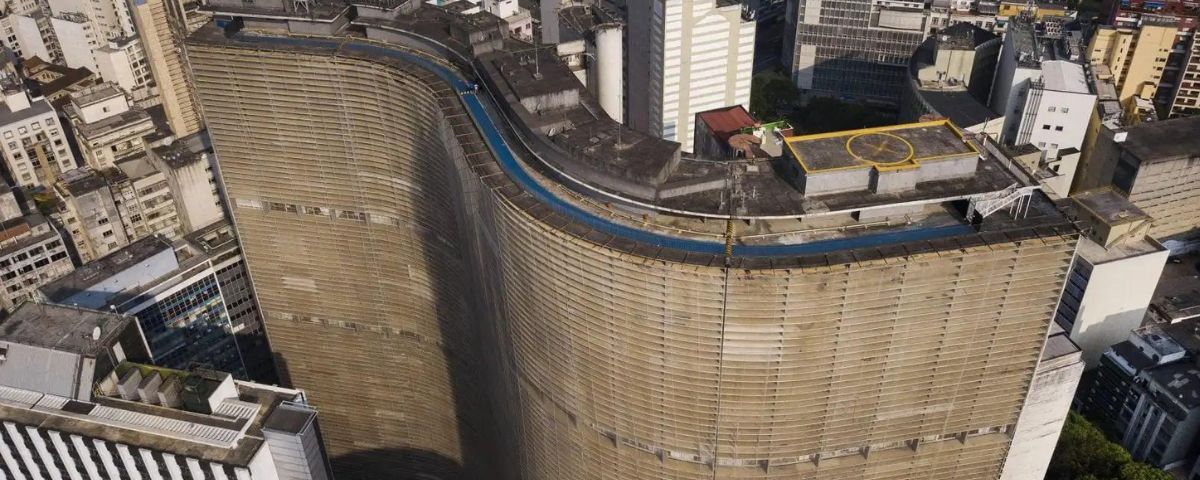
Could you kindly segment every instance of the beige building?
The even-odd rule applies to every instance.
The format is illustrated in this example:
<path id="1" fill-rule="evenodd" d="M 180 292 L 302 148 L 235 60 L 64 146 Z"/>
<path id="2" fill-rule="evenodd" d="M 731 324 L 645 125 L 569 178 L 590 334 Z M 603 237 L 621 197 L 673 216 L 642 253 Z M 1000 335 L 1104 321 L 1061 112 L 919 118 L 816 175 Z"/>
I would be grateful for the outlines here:
<path id="1" fill-rule="evenodd" d="M 1186 49 L 1185 60 L 1180 70 L 1178 83 L 1169 116 L 1187 116 L 1200 114 L 1200 42 L 1194 34 L 1189 42 L 1183 44 Z"/>
<path id="2" fill-rule="evenodd" d="M 130 239 L 126 234 L 118 207 L 110 191 L 107 180 L 88 166 L 64 173 L 54 186 L 57 197 L 62 200 L 61 207 L 54 215 L 66 229 L 82 262 L 87 263 L 113 252 L 130 243 Z"/>
<path id="3" fill-rule="evenodd" d="M 166 176 L 149 161 L 144 154 L 116 162 L 114 171 L 109 175 L 110 191 L 116 201 L 123 226 L 131 242 L 153 235 L 159 235 L 172 239 L 177 239 L 184 233 L 176 207 L 175 200 Z"/>
<path id="4" fill-rule="evenodd" d="M 358 17 L 360 37 L 342 35 L 340 12 L 315 10 L 284 23 L 261 18 L 244 22 L 254 36 L 206 27 L 189 37 L 188 52 L 232 211 L 284 382 L 305 387 L 319 412 L 337 478 L 649 479 L 982 479 L 1001 475 L 1079 235 L 1028 179 L 945 121 L 787 139 L 792 161 L 782 173 L 760 158 L 730 162 L 736 173 L 679 155 L 679 145 L 620 128 L 587 96 L 564 100 L 579 84 L 565 64 L 523 62 L 500 41 L 505 32 L 427 5 L 392 19 Z M 426 55 L 439 55 L 430 40 L 479 52 L 481 86 Z M 507 123 L 481 113 L 490 102 L 505 102 L 538 151 L 500 142 Z M 541 161 L 563 174 L 551 180 L 525 162 Z M 440 21 L 482 40 L 468 46 Z M 956 200 L 969 204 L 967 218 L 948 206 Z M 235 0 L 226 16 L 244 11 Z"/>
<path id="5" fill-rule="evenodd" d="M 1148 234 L 1175 250 L 1170 241 L 1187 241 L 1196 235 L 1200 225 L 1200 191 L 1194 187 L 1200 180 L 1200 163 L 1196 154 L 1200 151 L 1200 117 L 1185 117 L 1139 124 L 1133 126 L 1102 130 L 1086 163 L 1082 167 L 1074 189 L 1080 191 L 1111 185 L 1154 220 Z"/>
<path id="6" fill-rule="evenodd" d="M 203 128 L 186 64 L 182 56 L 182 39 L 188 30 L 188 15 L 181 0 L 147 0 L 133 4 L 132 11 L 139 35 L 142 40 L 144 53 L 160 95 L 168 123 L 174 135 L 182 137 L 196 133 Z"/>
<path id="7" fill-rule="evenodd" d="M 26 213 L 14 196 L 12 189 L 6 186 L 0 186 L 0 268 L 0 309 L 9 312 L 23 301 L 35 296 L 38 288 L 75 270 L 74 265 L 69 257 L 63 235 L 39 213 Z"/>
<path id="8" fill-rule="evenodd" d="M 1174 23 L 1158 24 L 1147 22 L 1137 29 L 1105 26 L 1099 27 L 1094 34 L 1088 47 L 1088 59 L 1091 64 L 1107 66 L 1113 75 L 1118 92 L 1119 102 L 1128 109 L 1134 97 L 1149 101 L 1154 98 L 1176 38 L 1177 28 Z"/>
<path id="9" fill-rule="evenodd" d="M 144 137 L 154 132 L 155 127 L 149 113 L 139 108 L 132 108 L 124 91 L 115 84 L 106 82 L 82 90 L 70 96 L 70 102 L 63 110 L 73 127 L 78 146 L 87 165 L 98 170 L 112 169 L 118 160 L 144 154 L 146 147 Z"/>
<path id="10" fill-rule="evenodd" d="M 0 88 L 3 94 L 3 103 L 0 107 L 0 150 L 3 154 L 5 165 L 14 182 L 19 186 L 33 187 L 50 184 L 59 173 L 75 168 L 75 159 L 69 148 L 65 134 L 59 122 L 58 115 L 49 102 L 44 97 L 32 97 L 23 87 L 16 72 L 7 67 L 4 73 L 0 73 Z"/>
<path id="11" fill-rule="evenodd" d="M 224 213 L 213 169 L 214 160 L 209 139 L 205 131 L 178 139 L 169 144 L 155 148 L 150 152 L 148 158 L 155 168 L 164 175 L 176 203 L 182 229 L 187 232 L 192 232 L 224 219 Z"/>

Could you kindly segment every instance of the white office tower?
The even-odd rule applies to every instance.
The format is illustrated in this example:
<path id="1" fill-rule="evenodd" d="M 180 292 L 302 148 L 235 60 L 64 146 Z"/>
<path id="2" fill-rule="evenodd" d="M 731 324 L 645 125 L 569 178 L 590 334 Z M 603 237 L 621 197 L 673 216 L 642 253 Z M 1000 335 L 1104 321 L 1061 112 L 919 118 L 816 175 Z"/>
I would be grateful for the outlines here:
<path id="1" fill-rule="evenodd" d="M 0 338 L 0 478 L 36 480 L 129 479 L 177 480 L 192 479 L 254 480 L 329 480 L 316 412 L 307 406 L 301 391 L 233 380 L 228 373 L 209 371 L 182 372 L 133 362 L 145 354 L 144 340 L 132 317 L 72 307 L 25 303 L 8 318 Z"/>
<path id="2" fill-rule="evenodd" d="M 684 151 L 692 151 L 695 115 L 700 112 L 738 104 L 748 107 L 754 54 L 755 24 L 748 12 L 744 13 L 740 2 L 725 0 L 631 0 L 628 4 L 628 59 L 627 116 L 630 127 L 681 143 Z"/>

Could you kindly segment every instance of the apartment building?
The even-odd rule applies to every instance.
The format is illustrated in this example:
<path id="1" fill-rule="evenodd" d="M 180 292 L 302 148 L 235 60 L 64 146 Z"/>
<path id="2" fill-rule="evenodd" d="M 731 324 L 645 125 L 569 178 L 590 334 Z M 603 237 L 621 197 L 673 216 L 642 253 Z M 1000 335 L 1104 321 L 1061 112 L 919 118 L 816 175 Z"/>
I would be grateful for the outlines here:
<path id="1" fill-rule="evenodd" d="M 0 109 L 0 148 L 3 153 L 5 165 L 9 174 L 18 186 L 33 187 L 52 184 L 58 174 L 75 168 L 76 161 L 67 144 L 64 130 L 61 126 L 56 112 L 44 97 L 33 97 L 22 87 L 20 78 L 10 67 L 0 82 L 0 87 L 3 91 L 4 101 Z"/>
<path id="2" fill-rule="evenodd" d="M 63 235 L 40 214 L 28 212 L 28 208 L 20 205 L 12 189 L 6 186 L 0 186 L 0 221 L 2 225 L 0 237 L 0 309 L 9 312 L 23 301 L 36 295 L 37 288 L 74 270 L 74 265 L 69 257 Z"/>
<path id="3" fill-rule="evenodd" d="M 155 126 L 150 116 L 145 110 L 131 106 L 125 92 L 114 83 L 106 82 L 84 89 L 70 96 L 70 103 L 62 109 L 72 126 L 78 147 L 85 163 L 96 170 L 113 169 L 118 161 L 130 157 L 144 155 L 147 148 L 144 137 L 155 131 Z"/>
<path id="4" fill-rule="evenodd" d="M 1077 402 L 1083 414 L 1106 419 L 1102 425 L 1130 452 L 1134 459 L 1167 469 L 1185 467 L 1195 460 L 1194 446 L 1200 430 L 1200 372 L 1194 362 L 1199 346 L 1195 332 L 1200 326 L 1193 320 L 1169 324 L 1151 324 L 1134 330 L 1126 341 L 1116 344 L 1104 354 L 1091 384 L 1079 393 Z"/>
<path id="5" fill-rule="evenodd" d="M 92 169 L 85 167 L 64 173 L 54 185 L 55 196 L 62 201 L 53 215 L 66 230 L 82 263 L 87 263 L 113 252 L 129 243 L 129 239 L 125 232 L 118 208 L 109 189 L 107 180 Z"/>
<path id="6" fill-rule="evenodd" d="M 114 171 L 106 177 L 109 182 L 109 190 L 118 206 L 118 211 L 127 236 L 133 241 L 150 236 L 158 235 L 172 239 L 178 239 L 185 232 L 177 210 L 176 200 L 166 175 L 156 168 L 144 153 L 143 155 L 132 157 L 116 162 Z"/>
<path id="7" fill-rule="evenodd" d="M 184 232 L 191 232 L 223 220 L 225 215 L 214 172 L 215 158 L 207 132 L 203 131 L 192 135 L 176 139 L 172 143 L 154 148 L 148 154 L 149 159 L 156 169 L 164 175 L 176 204 L 181 226 Z"/>
<path id="8" fill-rule="evenodd" d="M 150 89 L 153 85 L 153 76 L 143 48 L 141 39 L 137 37 L 118 37 L 110 40 L 93 51 L 97 66 L 97 71 L 104 81 L 114 83 L 131 96 L 134 103 L 141 103 L 152 99 L 154 92 Z"/>
<path id="9" fill-rule="evenodd" d="M 1172 103 L 1170 117 L 1200 115 L 1200 40 L 1193 34 L 1185 50 L 1185 60 L 1178 72 L 1178 82 Z"/>
<path id="10" fill-rule="evenodd" d="M 696 114 L 711 109 L 740 104 L 748 108 L 753 65 L 756 22 L 746 17 L 741 2 L 722 0 L 699 2 L 679 0 L 633 0 L 628 3 L 627 43 L 640 46 L 628 49 L 626 110 L 628 125 L 635 129 L 681 144 L 684 151 L 692 151 Z"/>
<path id="11" fill-rule="evenodd" d="M 783 139 L 784 162 L 747 158 L 728 169 L 680 153 L 681 145 L 623 128 L 579 90 L 574 71 L 554 58 L 532 62 L 499 21 L 456 17 L 433 5 L 357 20 L 347 31 L 341 11 L 294 12 L 286 2 L 266 17 L 247 17 L 241 2 L 210 2 L 216 21 L 189 36 L 187 50 L 233 216 L 274 350 L 289 381 L 306 387 L 320 415 L 338 478 L 416 477 L 554 480 L 779 478 L 909 480 L 998 478 L 1013 446 L 1033 384 L 1079 233 L 995 145 L 940 121 Z M 443 45 L 453 45 L 476 66 L 469 78 Z M 421 451 L 437 461 L 413 463 L 389 451 Z M 501 141 L 521 131 L 529 143 Z"/>
<path id="12" fill-rule="evenodd" d="M 1163 21 L 1156 23 L 1145 23 L 1135 28 L 1129 28 L 1102 26 L 1095 31 L 1088 45 L 1088 60 L 1093 65 L 1105 65 L 1114 77 L 1121 105 L 1128 105 L 1134 97 L 1149 100 L 1156 98 L 1168 59 L 1176 40 L 1176 26 L 1174 21 Z"/>
<path id="13" fill-rule="evenodd" d="M 255 480 L 330 479 L 315 410 L 308 406 L 302 391 L 235 380 L 228 373 L 211 370 L 182 371 L 144 364 L 145 342 L 131 317 L 75 307 L 25 303 L 7 320 L 0 342 L 6 353 L 0 369 L 0 438 L 4 445 L 0 468 L 10 478 L 146 478 L 178 480 L 204 478 Z"/>

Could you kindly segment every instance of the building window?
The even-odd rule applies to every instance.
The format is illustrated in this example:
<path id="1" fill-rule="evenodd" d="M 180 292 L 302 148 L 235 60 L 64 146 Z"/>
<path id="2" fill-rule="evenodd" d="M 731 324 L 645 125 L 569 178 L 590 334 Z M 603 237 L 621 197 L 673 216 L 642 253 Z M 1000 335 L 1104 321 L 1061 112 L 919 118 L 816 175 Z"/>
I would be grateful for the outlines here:
<path id="1" fill-rule="evenodd" d="M 1050 130 L 1051 128 L 1051 126 L 1047 124 L 1048 125 L 1043 125 L 1043 130 Z"/>
<path id="2" fill-rule="evenodd" d="M 1055 131 L 1059 131 L 1059 132 L 1063 131 L 1064 127 L 1062 126 L 1055 126 Z"/>
<path id="3" fill-rule="evenodd" d="M 1067 107 L 1063 107 L 1061 111 L 1061 113 L 1065 113 L 1064 114 L 1069 112 L 1069 108 Z"/>
<path id="4" fill-rule="evenodd" d="M 1048 112 L 1054 112 L 1056 111 L 1056 107 L 1052 106 L 1047 109 Z"/>

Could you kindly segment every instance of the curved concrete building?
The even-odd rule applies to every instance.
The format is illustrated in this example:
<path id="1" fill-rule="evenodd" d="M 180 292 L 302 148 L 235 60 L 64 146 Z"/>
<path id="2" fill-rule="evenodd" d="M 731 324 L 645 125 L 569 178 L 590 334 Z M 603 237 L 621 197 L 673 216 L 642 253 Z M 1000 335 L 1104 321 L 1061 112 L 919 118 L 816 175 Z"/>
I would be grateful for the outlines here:
<path id="1" fill-rule="evenodd" d="M 216 21 L 188 39 L 190 64 L 272 344 L 287 382 L 305 389 L 318 410 L 338 478 L 709 479 L 983 479 L 999 475 L 1073 254 L 1077 234 L 1028 179 L 945 121 L 784 139 L 784 159 L 714 162 L 681 156 L 678 145 L 621 129 L 553 56 L 505 37 L 503 24 L 487 14 L 457 15 L 437 7 L 306 6 L 223 7 L 217 2 Z"/>

